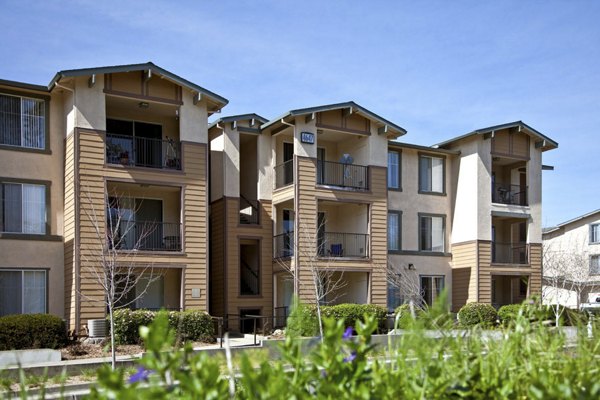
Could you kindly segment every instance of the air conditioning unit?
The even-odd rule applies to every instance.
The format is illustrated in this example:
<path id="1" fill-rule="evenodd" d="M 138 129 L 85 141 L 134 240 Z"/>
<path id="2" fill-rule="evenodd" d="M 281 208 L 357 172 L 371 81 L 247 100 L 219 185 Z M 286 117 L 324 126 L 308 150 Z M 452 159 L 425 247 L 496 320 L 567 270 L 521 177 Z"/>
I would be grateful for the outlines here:
<path id="1" fill-rule="evenodd" d="M 90 338 L 101 338 L 106 337 L 108 330 L 108 321 L 105 319 L 93 319 L 88 321 L 88 329 Z"/>

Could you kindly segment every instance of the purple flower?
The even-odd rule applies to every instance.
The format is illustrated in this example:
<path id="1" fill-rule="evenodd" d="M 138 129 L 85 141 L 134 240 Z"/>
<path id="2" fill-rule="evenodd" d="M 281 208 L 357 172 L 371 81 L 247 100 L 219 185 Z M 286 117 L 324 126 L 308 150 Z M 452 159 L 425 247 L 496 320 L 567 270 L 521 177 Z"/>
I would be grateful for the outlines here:
<path id="1" fill-rule="evenodd" d="M 128 381 L 130 384 L 145 381 L 143 382 L 148 381 L 148 376 L 154 371 L 145 369 L 143 366 L 140 366 L 135 374 L 134 374 L 130 376 Z"/>
<path id="2" fill-rule="evenodd" d="M 347 327 L 342 337 L 344 339 L 350 339 L 348 338 L 352 337 L 353 332 L 353 328 L 351 327 Z"/>
<path id="3" fill-rule="evenodd" d="M 351 354 L 343 359 L 343 362 L 348 363 L 354 361 L 356 359 L 357 355 L 356 351 L 352 351 Z"/>

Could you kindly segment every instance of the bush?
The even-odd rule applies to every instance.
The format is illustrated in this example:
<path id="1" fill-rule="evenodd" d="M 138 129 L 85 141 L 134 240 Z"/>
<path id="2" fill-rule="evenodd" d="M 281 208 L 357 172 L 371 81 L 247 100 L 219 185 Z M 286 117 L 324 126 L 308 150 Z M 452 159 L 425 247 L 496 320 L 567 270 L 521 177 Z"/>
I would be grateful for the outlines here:
<path id="1" fill-rule="evenodd" d="M 501 306 L 498 310 L 498 315 L 499 319 L 502 324 L 507 325 L 516 320 L 520 310 L 523 308 L 523 304 L 512 304 L 508 305 Z"/>
<path id="2" fill-rule="evenodd" d="M 323 317 L 331 317 L 337 320 L 344 319 L 344 327 L 355 327 L 358 320 L 365 322 L 365 315 L 375 317 L 378 324 L 378 331 L 381 332 L 385 330 L 387 326 L 387 308 L 385 307 L 373 304 L 340 304 L 338 305 L 321 307 Z M 314 307 L 314 311 L 316 314 L 316 307 Z"/>
<path id="3" fill-rule="evenodd" d="M 316 307 L 311 307 L 301 303 L 296 299 L 292 308 L 290 315 L 288 316 L 286 328 L 286 334 L 292 337 L 307 336 L 314 336 L 318 334 L 318 321 L 316 313 Z"/>
<path id="4" fill-rule="evenodd" d="M 414 319 L 411 313 L 409 304 L 403 304 L 396 308 L 394 313 L 396 317 L 399 315 L 398 320 L 398 329 L 408 329 L 414 326 L 415 322 L 421 317 L 424 312 L 420 307 L 414 306 L 415 317 Z"/>
<path id="5" fill-rule="evenodd" d="M 398 318 L 398 329 L 409 329 L 415 327 L 415 323 L 419 322 L 420 326 L 426 329 L 449 329 L 453 327 L 454 323 L 454 319 L 451 313 L 450 314 L 442 303 L 442 305 L 424 309 L 415 305 L 414 309 L 415 313 L 415 318 L 412 317 L 409 304 L 404 304 L 396 308 L 395 312 L 395 316 L 400 315 Z"/>
<path id="6" fill-rule="evenodd" d="M 12 315 L 0 317 L 0 350 L 10 350 L 48 348 L 56 349 L 67 343 L 67 333 L 65 323 L 60 317 L 47 314 L 23 314 L 21 315 Z"/>
<path id="7" fill-rule="evenodd" d="M 207 314 L 203 312 L 190 310 L 181 312 L 169 312 L 168 316 L 169 324 L 175 331 L 178 337 L 182 341 L 204 341 L 208 342 L 214 340 L 214 327 L 211 317 Z M 115 342 L 118 344 L 141 344 L 142 342 L 139 333 L 140 326 L 147 326 L 151 324 L 157 313 L 152 311 L 144 310 L 119 309 L 114 311 L 114 322 Z"/>
<path id="8" fill-rule="evenodd" d="M 489 304 L 479 303 L 468 303 L 461 308 L 458 314 L 458 319 L 461 326 L 466 327 L 478 326 L 485 327 L 490 327 L 495 325 L 498 317 L 498 315 L 494 307 Z"/>

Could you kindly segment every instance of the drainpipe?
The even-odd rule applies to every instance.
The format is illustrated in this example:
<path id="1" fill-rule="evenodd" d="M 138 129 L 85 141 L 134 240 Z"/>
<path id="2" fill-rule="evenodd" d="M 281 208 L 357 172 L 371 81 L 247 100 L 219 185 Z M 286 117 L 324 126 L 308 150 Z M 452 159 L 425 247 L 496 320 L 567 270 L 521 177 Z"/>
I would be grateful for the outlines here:
<path id="1" fill-rule="evenodd" d="M 74 115 L 73 137 L 74 141 L 74 151 L 75 153 L 73 158 L 74 166 L 74 174 L 73 178 L 74 192 L 75 225 L 74 242 L 74 254 L 73 269 L 75 284 L 75 332 L 79 332 L 80 326 L 80 256 L 80 216 L 79 218 L 80 204 L 79 171 L 77 159 L 79 147 L 79 138 L 77 134 L 76 123 L 76 115 Z M 71 92 L 73 95 L 73 109 L 77 111 L 76 102 L 76 93 L 75 89 L 63 85 L 55 81 L 55 86 Z M 63 181 L 64 188 L 68 182 Z"/>

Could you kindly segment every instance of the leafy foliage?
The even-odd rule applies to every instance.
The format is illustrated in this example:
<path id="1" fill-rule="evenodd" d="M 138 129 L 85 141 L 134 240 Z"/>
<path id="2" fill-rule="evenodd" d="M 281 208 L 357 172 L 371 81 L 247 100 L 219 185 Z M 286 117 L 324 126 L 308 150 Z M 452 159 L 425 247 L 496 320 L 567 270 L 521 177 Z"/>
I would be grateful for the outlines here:
<path id="1" fill-rule="evenodd" d="M 498 315 L 494 307 L 489 304 L 479 303 L 468 303 L 459 310 L 458 317 L 459 324 L 463 327 L 471 327 L 475 326 L 486 327 L 491 327 L 495 325 L 498 317 Z"/>
<path id="2" fill-rule="evenodd" d="M 0 317 L 0 350 L 50 348 L 54 349 L 63 346 L 67 341 L 67 333 L 64 321 L 59 317 L 47 314 L 24 314 L 20 315 L 12 315 Z"/>

